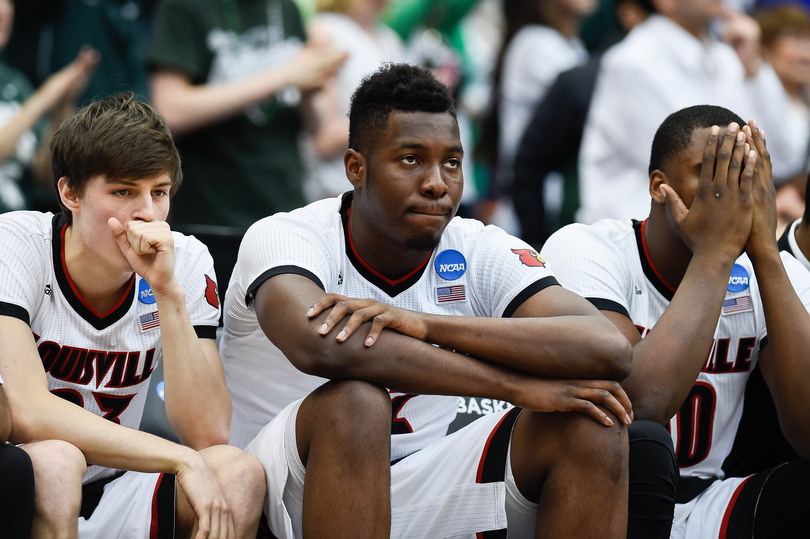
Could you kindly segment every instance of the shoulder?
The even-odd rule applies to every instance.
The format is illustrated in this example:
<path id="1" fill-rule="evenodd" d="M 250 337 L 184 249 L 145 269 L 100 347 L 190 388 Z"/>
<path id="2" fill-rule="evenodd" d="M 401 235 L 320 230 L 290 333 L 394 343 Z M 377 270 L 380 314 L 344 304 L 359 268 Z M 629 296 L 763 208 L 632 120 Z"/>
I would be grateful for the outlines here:
<path id="1" fill-rule="evenodd" d="M 340 209 L 340 197 L 320 200 L 289 212 L 277 213 L 259 220 L 248 228 L 245 238 L 269 234 L 302 233 L 326 234 L 340 227 L 341 220 Z"/>
<path id="2" fill-rule="evenodd" d="M 6 213 L 0 214 L 0 229 L 4 235 L 13 237 L 26 238 L 33 242 L 44 241 L 50 241 L 54 215 L 49 213 L 45 213 L 33 211 L 15 211 Z M 9 248 L 6 244 L 5 248 Z"/>

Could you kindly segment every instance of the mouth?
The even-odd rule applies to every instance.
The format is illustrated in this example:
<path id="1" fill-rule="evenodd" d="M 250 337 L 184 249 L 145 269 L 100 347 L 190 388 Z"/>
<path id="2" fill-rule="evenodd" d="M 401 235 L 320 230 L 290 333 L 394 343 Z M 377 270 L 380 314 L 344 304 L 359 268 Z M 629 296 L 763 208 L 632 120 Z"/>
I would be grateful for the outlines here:
<path id="1" fill-rule="evenodd" d="M 452 212 L 452 208 L 444 206 L 421 206 L 417 207 L 411 208 L 410 207 L 409 212 L 414 213 L 420 215 L 425 215 L 435 217 L 443 217 L 448 215 Z"/>

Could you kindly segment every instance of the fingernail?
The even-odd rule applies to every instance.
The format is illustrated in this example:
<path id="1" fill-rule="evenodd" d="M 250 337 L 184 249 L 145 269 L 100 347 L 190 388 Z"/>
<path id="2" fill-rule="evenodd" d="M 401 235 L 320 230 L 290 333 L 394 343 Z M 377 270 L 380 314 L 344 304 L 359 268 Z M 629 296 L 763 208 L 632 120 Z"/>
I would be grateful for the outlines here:
<path id="1" fill-rule="evenodd" d="M 737 142 L 741 142 L 745 139 L 745 135 L 743 132 L 739 132 L 736 138 Z"/>
<path id="2" fill-rule="evenodd" d="M 311 307 L 307 312 L 307 316 L 311 316 L 314 312 L 314 307 Z"/>
<path id="3" fill-rule="evenodd" d="M 365 341 L 365 345 L 367 346 L 371 346 L 373 340 L 372 337 L 368 337 Z"/>
<path id="4" fill-rule="evenodd" d="M 728 127 L 729 132 L 733 132 L 737 131 L 738 127 L 739 127 L 737 123 L 736 122 L 732 122 Z"/>
<path id="5" fill-rule="evenodd" d="M 625 414 L 625 416 L 627 424 L 630 424 L 632 421 L 629 415 L 627 414 Z"/>
<path id="6" fill-rule="evenodd" d="M 766 138 L 765 135 L 764 129 L 759 129 L 759 133 L 761 138 L 764 140 Z"/>
<path id="7" fill-rule="evenodd" d="M 323 334 L 327 331 L 328 327 L 328 326 L 325 322 L 319 329 L 319 333 Z"/>
<path id="8" fill-rule="evenodd" d="M 710 131 L 711 135 L 716 136 L 718 135 L 720 130 L 718 126 L 712 126 L 711 130 Z"/>
<path id="9" fill-rule="evenodd" d="M 612 422 L 611 418 L 607 417 L 606 420 L 608 424 L 608 425 L 612 426 L 613 424 L 613 420 Z"/>
<path id="10" fill-rule="evenodd" d="M 337 338 L 338 340 L 342 340 L 345 339 L 346 335 L 346 331 L 344 330 L 343 330 L 338 334 Z"/>
<path id="11" fill-rule="evenodd" d="M 752 117 L 752 123 L 754 128 L 757 128 L 758 126 L 756 119 L 753 119 Z"/>

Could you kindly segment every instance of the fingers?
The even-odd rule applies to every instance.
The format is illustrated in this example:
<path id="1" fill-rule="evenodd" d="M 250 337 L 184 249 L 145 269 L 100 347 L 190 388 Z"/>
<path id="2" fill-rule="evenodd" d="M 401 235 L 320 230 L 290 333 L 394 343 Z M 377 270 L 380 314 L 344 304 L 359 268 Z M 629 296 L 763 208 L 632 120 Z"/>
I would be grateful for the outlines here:
<path id="1" fill-rule="evenodd" d="M 339 302 L 347 299 L 346 297 L 338 294 L 328 294 L 317 302 L 307 311 L 306 316 L 309 318 L 313 318 L 328 308 Z"/>
<path id="2" fill-rule="evenodd" d="M 710 132 L 704 152 L 702 160 L 702 165 L 700 177 L 700 183 L 711 182 L 714 176 L 715 165 L 717 154 L 718 137 L 721 129 L 717 126 L 712 126 Z"/>
<path id="3" fill-rule="evenodd" d="M 728 127 L 717 150 L 717 155 L 714 179 L 715 183 L 721 185 L 729 185 L 730 175 L 730 165 L 734 150 L 738 143 L 739 126 L 736 122 L 732 122 Z M 706 164 L 706 157 L 704 152 L 704 158 L 703 163 L 704 169 Z M 732 178 L 732 183 L 736 183 L 736 178 Z M 713 133 L 714 127 L 711 128 Z"/>
<path id="4" fill-rule="evenodd" d="M 728 171 L 727 182 L 730 189 L 740 189 L 740 175 L 745 154 L 746 134 L 741 130 L 736 132 L 734 145 L 728 167 Z"/>

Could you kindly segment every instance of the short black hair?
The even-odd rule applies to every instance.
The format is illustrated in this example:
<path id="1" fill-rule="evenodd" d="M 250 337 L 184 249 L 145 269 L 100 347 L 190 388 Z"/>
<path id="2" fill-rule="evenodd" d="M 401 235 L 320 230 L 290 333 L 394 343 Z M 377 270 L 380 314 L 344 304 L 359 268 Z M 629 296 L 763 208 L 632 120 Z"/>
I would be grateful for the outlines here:
<path id="1" fill-rule="evenodd" d="M 382 136 L 388 124 L 388 118 L 391 112 L 413 112 L 448 113 L 456 117 L 453 98 L 448 88 L 434 77 L 429 70 L 409 64 L 401 63 L 396 64 L 388 63 L 369 76 L 365 77 L 352 96 L 349 117 L 349 147 L 361 153 L 371 147 L 373 142 Z"/>
<path id="2" fill-rule="evenodd" d="M 652 174 L 653 170 L 660 170 L 670 158 L 687 148 L 691 140 L 693 132 L 698 129 L 709 128 L 715 125 L 724 128 L 734 121 L 741 127 L 746 124 L 737 114 L 720 106 L 708 105 L 697 105 L 682 109 L 669 115 L 659 127 L 653 139 L 648 174 Z"/>

